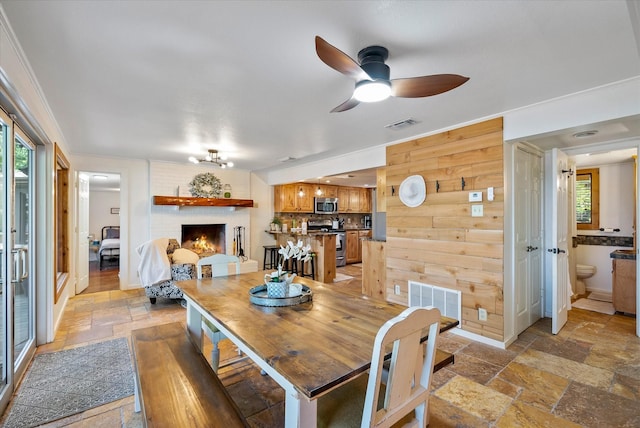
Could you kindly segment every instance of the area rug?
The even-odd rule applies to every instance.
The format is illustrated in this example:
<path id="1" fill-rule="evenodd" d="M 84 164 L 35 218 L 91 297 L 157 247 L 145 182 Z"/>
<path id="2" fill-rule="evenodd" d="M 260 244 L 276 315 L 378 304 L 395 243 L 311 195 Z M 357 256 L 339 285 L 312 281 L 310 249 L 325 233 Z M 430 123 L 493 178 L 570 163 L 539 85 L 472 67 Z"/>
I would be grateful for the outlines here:
<path id="1" fill-rule="evenodd" d="M 348 280 L 353 279 L 353 277 L 351 276 L 339 273 L 336 273 L 336 276 L 333 281 L 334 283 Z"/>
<path id="2" fill-rule="evenodd" d="M 134 391 L 134 383 L 132 365 L 126 337 L 89 345 L 73 349 L 36 355 L 33 360 L 11 404 L 11 408 L 3 427 L 33 427 L 78 413 L 132 395 Z"/>
<path id="3" fill-rule="evenodd" d="M 582 298 L 571 304 L 573 307 L 606 314 L 613 315 L 615 311 L 611 302 L 607 302 L 589 299 L 585 298 Z"/>

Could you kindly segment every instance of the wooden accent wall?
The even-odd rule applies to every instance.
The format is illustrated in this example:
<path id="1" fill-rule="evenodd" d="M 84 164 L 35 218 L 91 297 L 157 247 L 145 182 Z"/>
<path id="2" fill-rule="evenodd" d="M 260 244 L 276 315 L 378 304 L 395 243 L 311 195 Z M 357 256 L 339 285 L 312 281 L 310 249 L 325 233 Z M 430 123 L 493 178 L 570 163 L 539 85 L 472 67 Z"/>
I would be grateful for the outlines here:
<path id="1" fill-rule="evenodd" d="M 389 301 L 408 305 L 408 281 L 412 280 L 462 291 L 462 328 L 471 332 L 502 341 L 504 333 L 503 309 L 504 186 L 503 122 L 500 118 L 387 147 L 386 154 L 387 257 L 386 294 Z M 406 207 L 398 197 L 400 185 L 405 178 L 415 174 L 422 175 L 426 182 L 427 194 L 425 202 L 416 208 Z M 471 217 L 470 191 L 482 191 L 484 217 Z M 478 321 L 478 307 L 488 310 L 488 321 Z M 487 187 L 494 187 L 495 201 L 487 201 Z M 400 285 L 401 295 L 394 295 L 394 284 Z M 466 183 L 462 190 L 462 177 Z"/>

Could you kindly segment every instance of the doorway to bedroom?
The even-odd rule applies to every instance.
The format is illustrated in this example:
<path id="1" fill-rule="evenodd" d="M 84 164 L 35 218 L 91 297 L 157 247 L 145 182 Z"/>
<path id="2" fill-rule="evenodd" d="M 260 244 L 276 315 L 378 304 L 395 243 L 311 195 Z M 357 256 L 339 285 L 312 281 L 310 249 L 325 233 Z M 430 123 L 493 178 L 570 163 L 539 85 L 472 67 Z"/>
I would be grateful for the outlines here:
<path id="1" fill-rule="evenodd" d="M 80 238 L 79 249 L 79 270 L 76 293 L 88 294 L 103 291 L 119 290 L 119 275 L 120 259 L 119 238 L 120 216 L 120 174 L 105 172 L 85 171 L 80 173 L 78 180 L 80 188 L 78 206 L 78 214 L 79 236 L 87 239 Z"/>

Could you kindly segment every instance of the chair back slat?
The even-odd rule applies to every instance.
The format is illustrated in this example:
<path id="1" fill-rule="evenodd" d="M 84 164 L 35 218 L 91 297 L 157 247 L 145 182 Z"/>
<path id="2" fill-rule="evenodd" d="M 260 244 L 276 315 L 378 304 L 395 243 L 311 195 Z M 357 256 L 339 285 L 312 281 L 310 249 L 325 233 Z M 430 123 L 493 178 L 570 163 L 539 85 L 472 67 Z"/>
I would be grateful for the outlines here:
<path id="1" fill-rule="evenodd" d="M 202 258 L 197 262 L 197 279 L 203 279 L 202 266 L 210 266 L 212 277 L 225 276 L 232 274 L 240 274 L 240 260 L 237 256 L 221 254 L 214 254 L 214 255 Z M 235 263 L 235 272 L 231 272 L 229 266 L 230 263 Z"/>
<path id="2" fill-rule="evenodd" d="M 378 332 L 374 343 L 373 358 L 368 382 L 361 427 L 389 427 L 406 416 L 415 409 L 415 426 L 425 427 L 428 421 L 428 404 L 430 384 L 433 371 L 434 358 L 438 336 L 438 330 L 441 316 L 439 310 L 435 308 L 412 307 L 405 310 L 401 314 L 385 323 Z M 378 408 L 379 398 L 382 386 L 382 369 L 385 353 L 392 349 L 391 361 L 382 408 Z M 425 345 L 420 341 L 427 331 L 429 336 Z"/>

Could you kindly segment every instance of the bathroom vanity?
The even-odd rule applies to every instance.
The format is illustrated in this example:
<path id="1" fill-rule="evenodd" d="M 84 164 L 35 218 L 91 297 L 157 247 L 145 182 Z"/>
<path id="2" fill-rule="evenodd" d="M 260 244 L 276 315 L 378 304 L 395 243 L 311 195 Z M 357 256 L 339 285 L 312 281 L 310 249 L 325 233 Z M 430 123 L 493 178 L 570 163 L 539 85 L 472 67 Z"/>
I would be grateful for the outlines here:
<path id="1" fill-rule="evenodd" d="M 616 311 L 625 313 L 636 314 L 636 255 L 634 250 L 616 250 L 610 254 L 612 261 L 612 271 L 613 275 L 612 288 L 613 306 Z"/>

